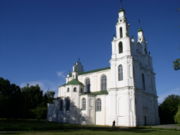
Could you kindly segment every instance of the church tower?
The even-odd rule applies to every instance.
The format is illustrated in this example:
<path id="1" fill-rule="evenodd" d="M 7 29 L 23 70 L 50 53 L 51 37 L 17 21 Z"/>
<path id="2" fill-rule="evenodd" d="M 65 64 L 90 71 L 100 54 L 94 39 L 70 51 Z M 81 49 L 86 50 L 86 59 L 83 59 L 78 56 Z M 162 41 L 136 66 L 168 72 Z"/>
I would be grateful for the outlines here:
<path id="1" fill-rule="evenodd" d="M 109 95 L 110 95 L 109 99 L 111 103 L 110 105 L 112 109 L 109 112 L 111 115 L 110 121 L 116 120 L 117 125 L 122 126 L 133 126 L 151 124 L 157 124 L 159 120 L 158 117 L 158 111 L 157 96 L 155 82 L 155 74 L 153 70 L 152 63 L 152 59 L 148 50 L 147 46 L 147 42 L 145 39 L 143 30 L 139 29 L 137 33 L 137 41 L 129 37 L 129 30 L 128 32 L 129 26 L 126 17 L 125 11 L 123 9 L 119 11 L 118 21 L 116 25 L 116 35 L 113 39 L 112 44 L 112 54 L 110 62 L 110 66 L 111 70 L 110 77 L 111 83 L 110 81 Z"/>
<path id="2" fill-rule="evenodd" d="M 112 44 L 112 54 L 110 62 L 111 66 L 112 74 L 112 79 L 111 77 L 112 83 L 112 88 L 115 87 L 115 88 L 120 87 L 124 87 L 128 85 L 129 86 L 129 81 L 125 81 L 128 79 L 129 79 L 127 75 L 132 76 L 132 70 L 129 64 L 132 64 L 131 49 L 131 43 L 128 30 L 128 23 L 125 14 L 125 12 L 122 8 L 119 13 L 118 21 L 116 25 L 116 35 L 113 39 Z M 129 63 L 128 65 L 126 64 Z M 130 72 L 128 71 L 130 70 Z M 132 83 L 134 82 L 130 82 Z M 134 84 L 130 84 L 132 85 Z"/>
<path id="3" fill-rule="evenodd" d="M 131 48 L 131 41 L 129 35 L 129 30 L 128 32 L 129 27 L 125 14 L 125 12 L 122 8 L 119 12 L 119 14 L 118 21 L 116 25 L 116 35 L 113 39 L 112 44 L 112 54 L 110 62 L 111 72 L 110 79 L 111 77 L 111 83 L 109 92 L 111 100 L 112 100 L 113 111 L 112 120 L 114 119 L 119 126 L 123 125 L 126 123 L 127 126 L 135 126 L 136 124 L 135 118 L 134 95 L 134 89 L 133 68 L 133 60 Z"/>

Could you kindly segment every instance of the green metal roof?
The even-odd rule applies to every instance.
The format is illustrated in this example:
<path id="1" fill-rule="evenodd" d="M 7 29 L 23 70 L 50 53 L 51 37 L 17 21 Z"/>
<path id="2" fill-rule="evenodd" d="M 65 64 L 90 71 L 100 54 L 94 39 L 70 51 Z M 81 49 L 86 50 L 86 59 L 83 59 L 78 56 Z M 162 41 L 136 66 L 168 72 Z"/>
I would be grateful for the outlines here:
<path id="1" fill-rule="evenodd" d="M 87 95 L 85 94 L 93 96 L 102 95 L 108 95 L 108 91 L 106 90 L 102 90 L 100 91 L 87 93 L 83 93 L 82 95 Z"/>
<path id="2" fill-rule="evenodd" d="M 141 31 L 143 32 L 143 30 L 144 29 L 140 28 L 139 27 L 138 32 L 142 32 Z"/>
<path id="3" fill-rule="evenodd" d="M 109 67 L 105 67 L 107 68 L 103 68 L 92 70 L 85 72 L 79 73 L 79 75 L 82 75 L 92 73 L 101 71 L 106 70 L 111 68 Z"/>
<path id="4" fill-rule="evenodd" d="M 71 85 L 83 85 L 81 82 L 76 79 L 74 79 L 65 84 L 62 86 Z"/>
<path id="5" fill-rule="evenodd" d="M 125 11 L 122 7 L 119 11 L 119 12 L 123 12 L 121 11 L 125 12 Z"/>

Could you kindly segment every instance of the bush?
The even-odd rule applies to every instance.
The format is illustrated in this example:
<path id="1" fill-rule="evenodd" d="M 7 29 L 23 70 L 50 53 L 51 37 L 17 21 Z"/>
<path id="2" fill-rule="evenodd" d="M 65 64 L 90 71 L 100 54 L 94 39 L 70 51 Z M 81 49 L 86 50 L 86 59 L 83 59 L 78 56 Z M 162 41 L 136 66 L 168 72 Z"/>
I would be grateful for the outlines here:
<path id="1" fill-rule="evenodd" d="M 47 107 L 41 106 L 39 106 L 34 109 L 32 109 L 32 113 L 33 113 L 35 118 L 39 120 L 41 119 L 45 119 L 46 117 L 47 111 Z"/>
<path id="2" fill-rule="evenodd" d="M 175 122 L 179 124 L 180 124 L 180 106 L 179 104 L 178 111 L 175 116 Z"/>
<path id="3" fill-rule="evenodd" d="M 176 114 L 178 110 L 178 106 L 180 105 L 180 96 L 178 95 L 170 95 L 162 102 L 164 103 L 160 104 L 159 109 L 159 113 L 161 124 L 171 124 L 175 123 L 175 119 L 174 119 Z"/>

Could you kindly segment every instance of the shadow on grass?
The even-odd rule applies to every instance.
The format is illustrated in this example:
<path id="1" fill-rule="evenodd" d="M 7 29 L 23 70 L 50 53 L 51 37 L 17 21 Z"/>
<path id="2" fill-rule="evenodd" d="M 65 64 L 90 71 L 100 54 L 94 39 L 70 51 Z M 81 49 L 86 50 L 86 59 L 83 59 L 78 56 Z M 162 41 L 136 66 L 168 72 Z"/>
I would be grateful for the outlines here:
<path id="1" fill-rule="evenodd" d="M 19 134 L 17 131 L 13 131 L 12 133 L 12 131 L 2 132 L 0 130 L 0 135 L 12 135 L 10 134 L 14 135 Z"/>
<path id="2" fill-rule="evenodd" d="M 119 127 L 111 128 L 113 127 L 103 126 L 98 126 L 84 125 L 86 126 L 79 125 L 63 124 L 52 122 L 43 121 L 31 120 L 0 120 L 0 134 L 17 134 L 17 133 L 13 131 L 54 131 L 71 132 L 83 130 L 94 131 L 105 131 L 109 132 L 116 131 L 121 131 L 135 133 L 143 133 L 152 132 L 156 130 L 157 129 L 145 128 L 135 128 Z M 9 131 L 11 132 L 6 132 L 4 131 Z"/>

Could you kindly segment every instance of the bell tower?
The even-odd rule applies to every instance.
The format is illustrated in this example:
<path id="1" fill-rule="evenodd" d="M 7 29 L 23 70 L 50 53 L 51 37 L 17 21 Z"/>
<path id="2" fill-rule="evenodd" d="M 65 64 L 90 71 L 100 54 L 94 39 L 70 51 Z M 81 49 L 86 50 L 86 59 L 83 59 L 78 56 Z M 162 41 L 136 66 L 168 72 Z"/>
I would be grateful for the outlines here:
<path id="1" fill-rule="evenodd" d="M 121 9 L 118 14 L 118 20 L 116 26 L 116 35 L 117 36 L 113 37 L 112 44 L 112 54 L 110 62 L 111 68 L 110 78 L 111 80 L 109 92 L 111 102 L 112 113 L 111 111 L 112 115 L 111 121 L 115 120 L 117 124 L 117 125 L 121 126 L 125 125 L 126 126 L 135 126 L 135 117 L 134 96 L 134 90 L 133 69 L 133 60 L 131 48 L 131 41 L 129 35 L 129 30 L 128 32 L 129 26 L 126 18 L 126 14 L 125 10 Z"/>
<path id="2" fill-rule="evenodd" d="M 125 10 L 123 9 L 121 9 L 118 14 L 118 21 L 116 25 L 116 35 L 117 36 L 113 37 L 112 46 L 112 54 L 110 62 L 111 66 L 111 78 L 113 80 L 111 84 L 112 84 L 111 88 L 116 87 L 123 87 L 131 85 L 128 83 L 130 83 L 128 80 L 130 76 L 131 78 L 133 74 L 132 70 L 132 66 L 131 47 L 131 43 L 129 35 L 128 27 L 129 27 L 125 14 Z"/>

